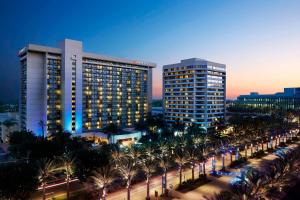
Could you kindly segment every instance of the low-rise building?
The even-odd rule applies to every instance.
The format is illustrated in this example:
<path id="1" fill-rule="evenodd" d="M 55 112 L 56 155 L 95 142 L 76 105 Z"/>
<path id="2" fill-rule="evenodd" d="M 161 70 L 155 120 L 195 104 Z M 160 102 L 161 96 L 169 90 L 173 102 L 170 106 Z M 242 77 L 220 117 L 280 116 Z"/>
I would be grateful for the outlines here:
<path id="1" fill-rule="evenodd" d="M 13 113 L 8 112 L 4 113 L 0 113 L 0 138 L 1 138 L 0 142 L 7 143 L 8 143 L 8 137 L 9 133 L 16 131 L 19 131 L 19 114 L 17 113 Z"/>
<path id="2" fill-rule="evenodd" d="M 256 92 L 252 92 L 248 95 L 240 95 L 235 103 L 235 106 L 246 107 L 254 108 L 281 109 L 285 110 L 292 109 L 300 109 L 300 87 L 296 88 L 284 88 L 284 92 L 281 92 L 273 94 L 260 94 Z"/>

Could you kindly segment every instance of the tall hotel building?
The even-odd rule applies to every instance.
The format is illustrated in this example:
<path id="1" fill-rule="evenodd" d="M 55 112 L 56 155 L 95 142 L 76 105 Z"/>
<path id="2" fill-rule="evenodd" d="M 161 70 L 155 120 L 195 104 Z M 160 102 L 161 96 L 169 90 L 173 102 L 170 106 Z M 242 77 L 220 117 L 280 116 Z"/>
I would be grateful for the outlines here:
<path id="1" fill-rule="evenodd" d="M 164 113 L 165 119 L 168 124 L 172 124 L 176 121 L 180 121 L 187 125 L 195 123 L 207 128 L 212 126 L 214 121 L 225 118 L 226 81 L 226 65 L 195 58 L 182 60 L 178 63 L 163 66 L 163 87 Z"/>
<path id="2" fill-rule="evenodd" d="M 83 52 L 82 46 L 82 42 L 66 39 L 61 43 L 60 48 L 55 48 L 30 44 L 26 47 L 19 51 L 21 67 L 20 114 L 21 130 L 31 130 L 38 135 L 55 133 L 60 130 L 68 131 L 73 134 L 77 134 L 100 130 L 110 123 L 114 123 L 123 128 L 133 126 L 135 122 L 145 118 L 149 110 L 152 97 L 152 69 L 156 65 L 152 63 L 110 57 Z"/>

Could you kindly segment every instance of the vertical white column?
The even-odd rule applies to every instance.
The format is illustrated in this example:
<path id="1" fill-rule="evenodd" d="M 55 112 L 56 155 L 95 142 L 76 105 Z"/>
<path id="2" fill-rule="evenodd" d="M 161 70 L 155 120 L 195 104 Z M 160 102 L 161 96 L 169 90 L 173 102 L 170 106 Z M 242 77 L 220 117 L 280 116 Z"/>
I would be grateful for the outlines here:
<path id="1" fill-rule="evenodd" d="M 75 132 L 80 134 L 82 130 L 82 42 L 67 39 L 62 42 L 62 69 L 61 73 L 62 77 L 62 113 L 63 129 L 71 133 L 75 133 L 72 131 L 72 123 L 75 124 Z M 76 111 L 75 112 L 75 122 L 72 118 L 72 73 L 75 73 L 72 69 L 74 62 L 76 67 L 76 87 L 75 92 L 76 90 L 75 107 Z"/>

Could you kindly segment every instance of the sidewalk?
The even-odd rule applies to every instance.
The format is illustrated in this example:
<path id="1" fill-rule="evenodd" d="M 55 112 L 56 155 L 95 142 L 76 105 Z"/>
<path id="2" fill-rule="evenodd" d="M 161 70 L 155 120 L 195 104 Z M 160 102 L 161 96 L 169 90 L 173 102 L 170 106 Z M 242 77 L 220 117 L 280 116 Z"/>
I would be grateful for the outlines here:
<path id="1" fill-rule="evenodd" d="M 230 190 L 230 182 L 234 177 L 227 176 L 223 176 L 219 178 L 209 176 L 207 177 L 213 181 L 211 182 L 206 184 L 202 186 L 201 186 L 194 190 L 186 193 L 184 194 L 176 191 L 174 194 L 178 199 L 185 200 L 205 200 L 204 196 L 211 197 L 220 192 L 226 190 Z M 259 159 L 248 159 L 248 163 L 249 162 L 246 166 L 250 166 L 256 168 L 261 168 L 265 163 L 275 159 L 277 156 L 273 153 L 271 153 Z M 300 145 L 299 141 L 294 144 L 289 145 L 288 147 L 290 148 L 294 148 Z M 226 170 L 231 171 L 239 172 L 244 168 L 239 169 L 228 169 Z M 245 152 L 241 152 L 243 156 Z"/>

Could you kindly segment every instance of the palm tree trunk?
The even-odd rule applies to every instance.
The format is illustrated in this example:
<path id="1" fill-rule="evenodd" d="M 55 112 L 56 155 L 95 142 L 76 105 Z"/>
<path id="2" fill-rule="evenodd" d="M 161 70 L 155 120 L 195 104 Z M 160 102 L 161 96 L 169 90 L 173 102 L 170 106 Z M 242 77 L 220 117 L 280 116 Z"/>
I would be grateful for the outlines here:
<path id="1" fill-rule="evenodd" d="M 192 165 L 192 181 L 194 181 L 194 162 Z"/>
<path id="2" fill-rule="evenodd" d="M 202 166 L 203 166 L 202 170 L 203 168 L 203 174 L 206 175 L 205 163 L 204 161 Z"/>
<path id="3" fill-rule="evenodd" d="M 167 185 L 167 168 L 165 171 L 165 187 L 164 185 L 165 189 L 164 189 L 166 193 Z"/>
<path id="4" fill-rule="evenodd" d="M 147 187 L 147 195 L 146 200 L 150 200 L 150 178 L 151 177 L 147 176 L 147 181 L 146 179 Z"/>
<path id="5" fill-rule="evenodd" d="M 127 200 L 130 200 L 130 190 L 131 182 L 131 178 L 129 175 L 127 182 Z"/>
<path id="6" fill-rule="evenodd" d="M 130 200 L 130 185 L 127 185 L 127 200 Z"/>
<path id="7" fill-rule="evenodd" d="M 179 173 L 179 185 L 183 184 L 182 183 L 182 166 L 180 166 Z"/>
<path id="8" fill-rule="evenodd" d="M 102 196 L 102 200 L 106 200 L 106 185 L 104 185 L 103 188 Z"/>
<path id="9" fill-rule="evenodd" d="M 46 198 L 46 188 L 44 183 L 42 187 L 43 187 L 43 200 L 47 199 Z"/>
<path id="10" fill-rule="evenodd" d="M 69 177 L 67 177 L 67 200 L 69 200 L 69 194 L 70 196 L 69 192 L 70 194 L 69 189 Z"/>
<path id="11" fill-rule="evenodd" d="M 262 151 L 264 151 L 264 145 L 263 147 L 264 143 L 263 142 L 261 143 Z"/>

